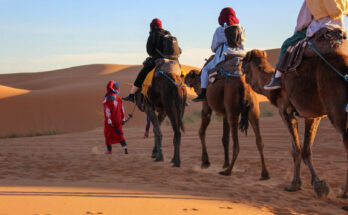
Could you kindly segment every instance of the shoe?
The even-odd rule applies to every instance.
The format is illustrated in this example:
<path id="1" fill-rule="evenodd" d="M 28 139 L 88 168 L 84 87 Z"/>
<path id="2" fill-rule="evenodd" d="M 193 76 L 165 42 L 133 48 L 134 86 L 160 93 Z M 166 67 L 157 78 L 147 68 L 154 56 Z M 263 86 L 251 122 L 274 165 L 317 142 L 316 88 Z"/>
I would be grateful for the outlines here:
<path id="1" fill-rule="evenodd" d="M 127 154 L 128 154 L 128 149 L 124 149 L 124 153 Z"/>
<path id="2" fill-rule="evenodd" d="M 199 96 L 191 101 L 195 102 L 206 101 L 206 88 L 202 88 L 201 93 L 198 95 Z"/>
<path id="3" fill-rule="evenodd" d="M 111 155 L 113 153 L 111 151 L 107 151 L 103 153 L 106 155 Z"/>
<path id="4" fill-rule="evenodd" d="M 274 76 L 271 80 L 271 82 L 267 85 L 264 86 L 264 89 L 267 90 L 271 90 L 280 89 L 281 87 L 281 80 L 280 76 L 279 78 L 274 78 Z"/>
<path id="5" fill-rule="evenodd" d="M 135 102 L 134 95 L 135 94 L 130 94 L 126 97 L 123 97 L 122 100 L 126 101 Z"/>

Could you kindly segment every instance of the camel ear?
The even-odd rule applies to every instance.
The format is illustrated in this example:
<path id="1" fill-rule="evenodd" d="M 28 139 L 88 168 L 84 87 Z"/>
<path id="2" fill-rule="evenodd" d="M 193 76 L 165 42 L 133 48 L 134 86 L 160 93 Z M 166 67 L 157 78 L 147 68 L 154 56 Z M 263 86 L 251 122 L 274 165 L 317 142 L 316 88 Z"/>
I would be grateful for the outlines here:
<path id="1" fill-rule="evenodd" d="M 263 57 L 266 58 L 267 58 L 267 52 L 265 51 L 263 51 Z"/>
<path id="2" fill-rule="evenodd" d="M 244 58 L 246 62 L 250 62 L 252 58 L 252 51 L 248 51 L 250 52 L 247 52 L 246 56 Z"/>

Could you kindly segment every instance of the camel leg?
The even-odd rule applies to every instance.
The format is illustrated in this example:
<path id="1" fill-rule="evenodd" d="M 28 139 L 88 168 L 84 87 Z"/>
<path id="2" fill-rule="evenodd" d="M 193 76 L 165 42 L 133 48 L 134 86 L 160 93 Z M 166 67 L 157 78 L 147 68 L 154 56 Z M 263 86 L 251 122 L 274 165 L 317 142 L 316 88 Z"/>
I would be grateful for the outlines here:
<path id="1" fill-rule="evenodd" d="M 224 150 L 224 161 L 223 168 L 225 168 L 229 167 L 229 143 L 230 133 L 230 129 L 227 118 L 225 116 L 223 119 L 223 133 L 222 142 Z"/>
<path id="2" fill-rule="evenodd" d="M 267 180 L 270 178 L 269 175 L 268 171 L 266 167 L 263 150 L 264 149 L 264 145 L 262 139 L 259 124 L 259 115 L 258 104 L 254 104 L 253 107 L 253 108 L 249 113 L 249 121 L 252 126 L 254 132 L 256 137 L 256 142 L 257 148 L 260 154 L 261 158 L 262 169 L 261 176 L 260 180 Z"/>
<path id="3" fill-rule="evenodd" d="M 302 154 L 302 159 L 309 169 L 312 179 L 311 181 L 313 186 L 316 193 L 319 198 L 328 196 L 329 190 L 329 186 L 325 181 L 321 181 L 315 171 L 315 169 L 312 162 L 312 152 L 311 148 L 314 142 L 315 134 L 316 136 L 317 129 L 320 123 L 321 118 L 312 118 L 310 119 L 306 118 L 305 121 L 305 127 L 304 142 Z"/>
<path id="4" fill-rule="evenodd" d="M 153 125 L 153 130 L 155 137 L 155 143 L 154 150 L 156 150 L 155 162 L 163 161 L 164 160 L 162 150 L 161 144 L 162 142 L 162 133 L 160 129 L 160 124 L 158 118 L 155 113 L 154 111 L 148 111 L 147 114 L 149 117 Z"/>
<path id="5" fill-rule="evenodd" d="M 300 190 L 301 188 L 302 183 L 300 177 L 301 154 L 301 147 L 299 139 L 298 130 L 298 124 L 296 119 L 293 115 L 289 114 L 286 114 L 284 110 L 284 113 L 280 113 L 284 121 L 288 127 L 292 140 L 292 153 L 294 164 L 294 172 L 293 179 L 290 185 L 285 188 L 286 191 L 292 192 Z"/>
<path id="6" fill-rule="evenodd" d="M 161 112 L 159 113 L 157 119 L 158 117 L 159 126 L 161 126 L 161 125 L 164 120 L 166 116 L 165 112 Z M 157 150 L 156 143 L 153 148 L 152 155 L 151 157 L 154 158 L 156 158 L 157 152 Z"/>
<path id="7" fill-rule="evenodd" d="M 232 160 L 228 168 L 224 171 L 219 172 L 219 174 L 227 176 L 231 175 L 232 170 L 235 162 L 238 156 L 240 148 L 239 150 L 238 130 L 238 114 L 234 114 L 234 116 L 230 116 L 228 120 L 232 135 L 233 143 L 233 149 Z"/>
<path id="8" fill-rule="evenodd" d="M 175 117 L 181 117 L 177 115 L 176 112 L 175 108 L 171 108 L 172 111 L 167 112 L 167 114 L 171 122 L 171 123 L 174 133 L 173 143 L 174 147 L 174 155 L 172 160 L 173 164 L 173 167 L 180 167 L 180 153 L 181 137 L 181 133 L 180 128 L 178 123 L 178 119 Z"/>
<path id="9" fill-rule="evenodd" d="M 210 122 L 211 118 L 212 111 L 209 107 L 206 101 L 205 103 L 204 101 L 201 113 L 201 125 L 199 131 L 199 136 L 201 141 L 202 149 L 202 159 L 201 168 L 208 168 L 210 165 L 209 157 L 207 151 L 205 138 L 206 136 L 206 130 Z"/>

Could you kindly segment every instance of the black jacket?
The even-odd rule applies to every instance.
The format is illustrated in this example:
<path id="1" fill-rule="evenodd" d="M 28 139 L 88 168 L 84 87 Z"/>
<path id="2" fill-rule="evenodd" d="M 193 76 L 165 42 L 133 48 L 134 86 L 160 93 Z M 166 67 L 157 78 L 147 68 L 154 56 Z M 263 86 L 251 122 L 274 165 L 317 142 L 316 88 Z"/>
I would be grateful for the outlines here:
<path id="1" fill-rule="evenodd" d="M 169 34 L 170 36 L 170 32 L 163 29 L 155 29 L 151 31 L 147 41 L 146 49 L 147 47 L 147 53 L 152 57 L 156 59 L 162 57 L 156 50 L 156 49 L 161 50 L 163 50 L 163 43 L 161 40 L 161 35 L 165 35 Z"/>

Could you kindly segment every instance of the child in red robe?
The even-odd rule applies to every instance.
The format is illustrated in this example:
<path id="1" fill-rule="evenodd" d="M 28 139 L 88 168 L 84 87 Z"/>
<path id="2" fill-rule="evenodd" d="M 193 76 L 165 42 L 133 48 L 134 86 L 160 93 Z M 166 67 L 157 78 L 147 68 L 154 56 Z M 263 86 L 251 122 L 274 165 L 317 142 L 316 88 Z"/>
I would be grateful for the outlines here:
<path id="1" fill-rule="evenodd" d="M 107 85 L 107 92 L 103 103 L 104 105 L 104 117 L 105 115 L 104 129 L 105 143 L 107 147 L 107 150 L 105 154 L 112 154 L 112 144 L 120 143 L 124 150 L 124 154 L 128 154 L 127 145 L 123 133 L 122 126 L 125 122 L 125 116 L 121 98 L 118 95 L 120 91 L 119 84 L 118 86 L 117 82 L 112 80 Z"/>

